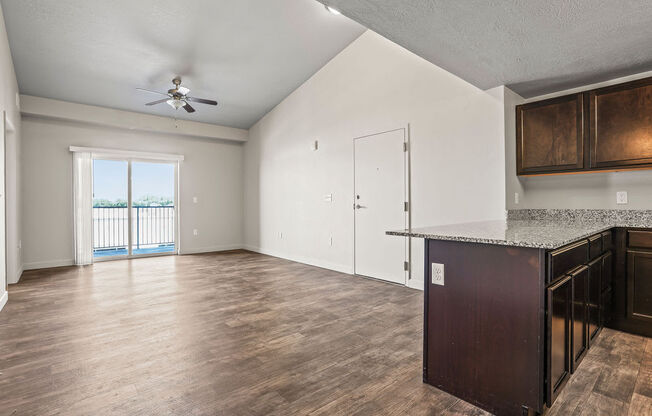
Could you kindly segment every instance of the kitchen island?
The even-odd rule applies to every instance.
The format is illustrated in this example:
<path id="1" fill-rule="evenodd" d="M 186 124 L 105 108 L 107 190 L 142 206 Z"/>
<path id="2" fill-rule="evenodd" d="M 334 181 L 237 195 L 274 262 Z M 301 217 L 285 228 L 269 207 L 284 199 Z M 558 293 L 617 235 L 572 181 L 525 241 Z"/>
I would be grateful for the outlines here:
<path id="1" fill-rule="evenodd" d="M 652 331 L 652 312 L 647 302 L 652 292 L 652 239 L 651 222 L 647 216 L 632 215 L 624 219 L 606 217 L 590 221 L 566 219 L 514 219 L 449 225 L 387 232 L 391 235 L 425 238 L 425 265 L 423 381 L 439 388 L 497 415 L 519 415 L 543 413 L 545 404 L 550 406 L 580 363 L 605 324 L 616 323 L 616 328 L 649 336 Z M 632 292 L 631 278 L 637 279 L 639 293 Z M 632 263 L 637 256 L 640 263 Z"/>

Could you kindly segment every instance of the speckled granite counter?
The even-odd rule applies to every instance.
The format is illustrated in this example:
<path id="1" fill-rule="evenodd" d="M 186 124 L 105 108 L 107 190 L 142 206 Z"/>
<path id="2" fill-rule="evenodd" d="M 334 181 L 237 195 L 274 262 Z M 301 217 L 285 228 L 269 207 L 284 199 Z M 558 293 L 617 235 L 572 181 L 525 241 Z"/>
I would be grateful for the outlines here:
<path id="1" fill-rule="evenodd" d="M 419 228 L 414 228 L 410 231 L 406 230 L 388 231 L 388 235 L 406 236 L 429 239 L 481 243 L 512 246 L 554 249 L 603 231 L 616 227 L 635 227 L 652 228 L 652 216 L 649 211 L 599 210 L 557 210 L 553 213 L 549 210 L 517 210 L 508 214 L 509 219 L 505 220 L 474 222 Z"/>

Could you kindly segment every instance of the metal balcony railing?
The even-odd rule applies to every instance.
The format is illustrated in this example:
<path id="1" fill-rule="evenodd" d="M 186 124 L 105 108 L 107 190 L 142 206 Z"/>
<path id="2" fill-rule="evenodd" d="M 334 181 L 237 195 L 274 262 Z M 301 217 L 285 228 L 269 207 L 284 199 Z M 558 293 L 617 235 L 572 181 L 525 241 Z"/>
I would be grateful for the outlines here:
<path id="1" fill-rule="evenodd" d="M 173 245 L 175 240 L 175 211 L 174 206 L 138 206 L 132 208 L 132 223 L 133 231 L 132 238 L 134 250 L 146 247 L 169 245 Z M 94 251 L 109 250 L 127 249 L 129 244 L 128 222 L 128 207 L 93 207 L 93 236 L 94 242 L 93 247 Z"/>

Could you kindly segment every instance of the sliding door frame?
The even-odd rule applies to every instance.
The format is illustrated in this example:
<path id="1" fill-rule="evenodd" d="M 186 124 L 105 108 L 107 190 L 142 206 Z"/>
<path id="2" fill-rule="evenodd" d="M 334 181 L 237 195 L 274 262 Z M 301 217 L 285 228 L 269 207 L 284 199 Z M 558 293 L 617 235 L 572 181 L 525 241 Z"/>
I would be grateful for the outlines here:
<path id="1" fill-rule="evenodd" d="M 121 255 L 97 257 L 93 256 L 93 262 L 99 262 L 123 259 L 177 255 L 180 253 L 179 242 L 179 208 L 178 204 L 179 184 L 178 178 L 179 174 L 180 160 L 163 159 L 135 157 L 129 157 L 126 155 L 105 154 L 101 153 L 92 153 L 92 160 L 109 160 L 127 162 L 127 212 L 128 234 L 128 253 L 125 255 Z M 132 210 L 133 206 L 132 193 L 133 184 L 132 177 L 132 162 L 162 164 L 173 165 L 174 169 L 174 239 L 174 250 L 170 252 L 155 253 L 133 254 L 133 219 Z"/>

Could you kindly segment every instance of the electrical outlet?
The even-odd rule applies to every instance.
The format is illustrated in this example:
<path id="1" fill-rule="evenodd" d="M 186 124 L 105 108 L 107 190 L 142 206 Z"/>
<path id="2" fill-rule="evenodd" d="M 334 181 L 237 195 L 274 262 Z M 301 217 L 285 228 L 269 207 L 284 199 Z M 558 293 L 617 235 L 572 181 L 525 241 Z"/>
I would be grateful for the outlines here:
<path id="1" fill-rule="evenodd" d="M 197 229 L 193 229 L 193 235 L 196 236 L 198 235 L 198 231 Z"/>
<path id="2" fill-rule="evenodd" d="M 432 284 L 444 286 L 444 264 L 436 263 L 432 263 L 431 268 L 431 276 Z"/>
<path id="3" fill-rule="evenodd" d="M 519 204 L 519 194 L 517 191 L 514 195 L 514 202 L 515 204 Z"/>
<path id="4" fill-rule="evenodd" d="M 627 204 L 628 202 L 628 195 L 626 191 L 618 191 L 616 197 L 616 203 L 619 204 Z"/>

